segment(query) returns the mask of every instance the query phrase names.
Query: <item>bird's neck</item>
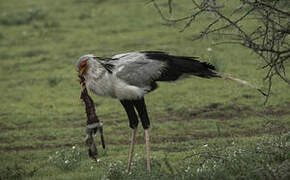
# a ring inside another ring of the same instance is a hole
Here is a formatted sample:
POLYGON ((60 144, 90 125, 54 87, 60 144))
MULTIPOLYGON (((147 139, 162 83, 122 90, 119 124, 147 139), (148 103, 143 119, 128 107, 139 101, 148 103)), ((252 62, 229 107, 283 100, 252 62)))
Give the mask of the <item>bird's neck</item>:
POLYGON ((97 81, 99 79, 101 79, 104 75, 106 71, 106 70, 98 61, 92 60, 90 61, 88 61, 88 67, 87 71, 84 76, 87 82, 88 81, 92 80, 97 81))

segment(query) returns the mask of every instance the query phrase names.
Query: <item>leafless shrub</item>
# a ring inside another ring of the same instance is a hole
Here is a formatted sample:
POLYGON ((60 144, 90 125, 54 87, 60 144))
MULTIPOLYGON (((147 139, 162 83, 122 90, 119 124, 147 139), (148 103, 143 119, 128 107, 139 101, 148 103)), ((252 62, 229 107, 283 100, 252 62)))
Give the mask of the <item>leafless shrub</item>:
MULTIPOLYGON (((215 45, 228 44, 237 44, 248 48, 260 56, 263 66, 259 68, 265 69, 265 73, 264 82, 268 84, 266 103, 271 91, 273 77, 277 76, 282 80, 288 84, 290 84, 290 80, 286 77, 286 63, 290 58, 290 40, 289 36, 290 32, 290 14, 289 9, 290 5, 290 1, 284 0, 239 0, 239 5, 228 13, 228 11, 223 11, 223 9, 227 8, 227 4, 219 5, 219 1, 215 0, 192 0, 192 11, 190 15, 176 19, 172 19, 165 16, 157 2, 158 1, 152 0, 152 2, 157 11, 165 22, 171 24, 179 22, 186 22, 181 32, 188 28, 200 18, 204 15, 209 14, 214 14, 213 18, 202 31, 194 35, 194 40, 198 40, 211 35, 217 35, 224 38, 214 44, 215 45), (255 22, 255 27, 251 29, 242 25, 249 21, 255 22)), ((168 0, 169 13, 171 13, 173 7, 172 0, 168 0)))

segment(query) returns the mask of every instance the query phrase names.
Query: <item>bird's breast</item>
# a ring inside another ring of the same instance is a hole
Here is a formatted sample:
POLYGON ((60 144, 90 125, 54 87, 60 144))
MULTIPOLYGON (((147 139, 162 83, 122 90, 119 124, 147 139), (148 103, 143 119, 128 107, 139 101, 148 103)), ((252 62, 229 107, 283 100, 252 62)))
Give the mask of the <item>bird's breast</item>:
POLYGON ((143 89, 136 86, 130 85, 125 82, 117 77, 109 73, 106 73, 102 78, 90 77, 86 79, 86 84, 87 88, 95 94, 99 96, 116 98, 121 100, 124 99, 136 99, 140 98, 144 96, 145 92, 143 89))
POLYGON ((145 92, 142 88, 135 86, 131 85, 120 79, 116 77, 114 77, 114 81, 113 85, 114 91, 114 96, 119 99, 122 100, 127 100, 138 99, 144 96, 145 92))

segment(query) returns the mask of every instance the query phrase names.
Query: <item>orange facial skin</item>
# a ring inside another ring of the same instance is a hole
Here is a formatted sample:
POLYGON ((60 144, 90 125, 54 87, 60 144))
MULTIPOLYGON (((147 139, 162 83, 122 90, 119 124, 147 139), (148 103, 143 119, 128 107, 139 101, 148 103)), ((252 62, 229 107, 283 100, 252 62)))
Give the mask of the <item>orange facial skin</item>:
POLYGON ((86 71, 87 69, 87 61, 86 60, 82 62, 81 62, 79 66, 79 74, 83 75, 86 71))
POLYGON ((79 75, 77 75, 81 78, 79 80, 80 84, 83 84, 84 83, 84 79, 83 74, 85 74, 88 67, 87 66, 87 60, 84 61, 80 63, 78 73, 79 71, 79 75))

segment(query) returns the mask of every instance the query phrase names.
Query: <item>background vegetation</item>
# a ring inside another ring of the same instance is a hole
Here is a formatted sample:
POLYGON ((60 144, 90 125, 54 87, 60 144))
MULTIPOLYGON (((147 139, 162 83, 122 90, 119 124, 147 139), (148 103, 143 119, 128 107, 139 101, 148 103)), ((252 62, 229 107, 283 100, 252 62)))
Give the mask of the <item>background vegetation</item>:
MULTIPOLYGON (((192 42, 192 34, 201 30, 205 23, 211 20, 212 15, 204 16, 195 27, 179 34, 184 25, 180 24, 164 26, 162 20, 151 4, 141 0, 72 0, 54 1, 12 0, 8 1, 0 0, 0 84, 1 101, 0 112, 0 148, 1 154, 0 179, 145 179, 193 179, 237 179, 289 179, 289 152, 290 102, 289 85, 274 79, 272 93, 267 105, 263 106, 264 98, 254 90, 220 79, 202 79, 195 77, 189 77, 173 83, 159 83, 160 88, 146 97, 152 124, 151 133, 153 168, 151 173, 145 172, 145 152, 143 134, 140 126, 137 139, 136 155, 132 174, 126 174, 125 169, 129 147, 130 130, 125 112, 116 100, 92 96, 97 104, 97 113, 104 124, 104 130, 107 146, 107 150, 100 150, 100 157, 97 163, 89 160, 84 142, 86 119, 82 102, 79 98, 80 88, 75 70, 75 62, 82 54, 93 53, 99 56, 107 56, 128 51, 151 50, 162 50, 178 55, 199 56, 200 60, 210 62, 218 67, 219 71, 228 73, 262 87, 264 72, 256 69, 260 64, 256 55, 241 47, 232 45, 210 46, 216 41, 215 37, 192 42)), ((172 12, 176 17, 186 15, 190 10, 189 2, 184 0, 174 7, 179 11, 172 12)), ((167 7, 167 1, 161 2, 159 6, 167 7)), ((228 2, 233 6, 237 5, 235 1, 228 2)), ((251 27, 252 22, 244 25, 251 27)))

